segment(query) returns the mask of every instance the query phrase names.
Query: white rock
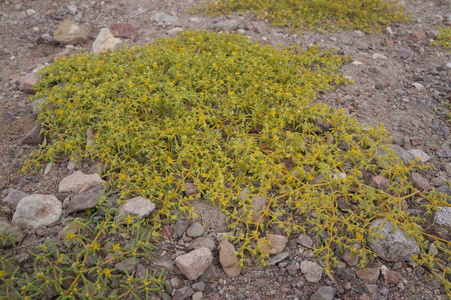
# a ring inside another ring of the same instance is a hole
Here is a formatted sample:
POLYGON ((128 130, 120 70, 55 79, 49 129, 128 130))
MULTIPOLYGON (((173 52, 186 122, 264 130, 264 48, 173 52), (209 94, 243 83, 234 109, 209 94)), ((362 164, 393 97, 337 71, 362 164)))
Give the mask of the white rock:
POLYGON ((302 261, 300 266, 301 270, 305 277, 307 281, 314 283, 319 282, 321 279, 323 271, 322 270, 321 266, 319 266, 316 262, 306 261, 302 261))
POLYGON ((49 195, 34 194, 23 198, 19 201, 13 216, 12 223, 13 223, 24 228, 36 228, 40 226, 48 225, 60 219, 62 212, 62 203, 56 197, 49 195))
POLYGON ((392 36, 394 35, 393 31, 392 31, 391 27, 386 27, 385 29, 387 33, 388 34, 392 36))
POLYGON ((450 62, 446 64, 447 69, 448 68, 451 68, 451 62, 450 62))
POLYGON ((388 58, 386 56, 379 53, 374 53, 372 57, 372 58, 376 60, 379 59, 384 60, 388 58))
POLYGON ((114 37, 108 28, 102 28, 99 33, 99 34, 93 44, 93 51, 94 53, 98 53, 110 50, 113 51, 119 49, 123 46, 123 42, 118 38, 114 37))
POLYGON ((118 208, 118 213, 115 218, 117 219, 123 216, 129 215, 133 217, 139 217, 144 218, 148 216, 156 207, 154 203, 143 197, 139 196, 128 200, 118 208))
POLYGON ((420 160, 420 161, 424 163, 430 160, 432 158, 425 153, 425 152, 420 149, 409 149, 411 150, 406 150, 417 158, 417 156, 420 160))
POLYGON ((357 66, 362 65, 363 65, 365 64, 359 61, 354 61, 350 64, 357 66))
POLYGON ((442 206, 436 211, 435 215, 434 222, 439 225, 446 225, 451 226, 451 207, 443 206, 442 206))
POLYGON ((424 85, 421 84, 417 82, 413 82, 415 83, 412 83, 412 87, 413 86, 419 91, 425 90, 424 89, 424 85))
POLYGON ((75 15, 77 12, 77 6, 73 4, 70 4, 66 6, 66 7, 70 14, 75 15))
POLYGON ((175 259, 175 263, 182 273, 190 280, 194 280, 200 277, 210 265, 213 259, 211 251, 207 248, 203 247, 195 250, 189 253, 179 256, 175 259))
POLYGON ((79 192, 82 187, 86 185, 93 186, 100 186, 106 183, 100 178, 99 174, 84 174, 80 171, 76 171, 71 175, 65 178, 60 182, 59 187, 59 192, 79 192))
POLYGON ((36 13, 36 11, 32 9, 30 9, 26 10, 26 12, 27 16, 31 16, 36 13))

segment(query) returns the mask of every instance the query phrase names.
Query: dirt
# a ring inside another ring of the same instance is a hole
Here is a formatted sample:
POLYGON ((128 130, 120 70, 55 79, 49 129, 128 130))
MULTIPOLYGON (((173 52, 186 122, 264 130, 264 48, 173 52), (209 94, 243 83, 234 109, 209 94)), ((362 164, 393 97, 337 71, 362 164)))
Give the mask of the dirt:
MULTIPOLYGON (((46 33, 51 35, 62 20, 70 19, 91 29, 91 37, 80 47, 90 50, 99 30, 114 23, 129 22, 139 33, 135 40, 123 39, 127 45, 143 45, 161 37, 168 37, 168 31, 176 27, 187 29, 215 30, 217 22, 226 19, 242 19, 240 28, 247 37, 265 44, 276 44, 290 45, 295 43, 303 46, 318 43, 323 47, 333 47, 341 54, 350 56, 359 63, 346 64, 340 71, 354 80, 354 84, 338 88, 330 92, 318 95, 318 100, 335 107, 344 109, 362 123, 373 126, 383 123, 393 138, 393 143, 401 145, 406 149, 421 149, 431 156, 436 168, 428 174, 428 180, 433 183, 451 178, 451 174, 446 174, 445 166, 451 159, 436 156, 436 150, 451 148, 450 125, 447 115, 450 111, 442 104, 451 101, 451 51, 428 45, 437 35, 437 26, 446 24, 446 14, 451 14, 451 0, 411 0, 397 1, 412 12, 413 22, 391 24, 391 32, 385 29, 379 34, 366 34, 351 31, 326 34, 308 31, 295 34, 284 29, 268 26, 260 32, 252 23, 257 20, 254 16, 237 14, 213 19, 201 14, 187 14, 187 10, 199 4, 198 0, 171 1, 167 0, 93 1, 70 1, 78 7, 75 16, 68 11, 66 1, 32 0, 0 0, 0 30, 1 34, 0 53, 0 188, 0 200, 6 196, 10 188, 26 192, 58 195, 57 188, 62 178, 70 174, 66 162, 62 162, 47 175, 32 175, 20 172, 21 164, 37 146, 20 143, 23 137, 36 124, 29 99, 30 95, 22 90, 20 85, 22 78, 38 66, 52 62, 55 57, 77 52, 77 48, 66 48, 59 44, 38 43, 39 38, 46 33), (158 12, 179 16, 180 20, 173 24, 161 26, 151 21, 151 16, 158 12)), ((250 262, 240 277, 228 279, 215 261, 217 266, 211 269, 213 280, 202 279, 206 285, 203 295, 204 299, 308 299, 321 286, 334 284, 326 275, 319 283, 306 282, 300 271, 293 275, 288 274, 283 264, 264 269, 250 262)), ((388 288, 388 294, 380 293, 372 295, 367 285, 355 278, 347 282, 336 276, 344 291, 335 296, 344 299, 445 299, 443 287, 428 278, 420 267, 402 263, 392 264, 376 260, 371 263, 379 266, 383 264, 401 273, 405 280, 397 284, 386 284, 380 279, 377 283, 379 290, 388 288)), ((29 232, 23 247, 31 246, 39 243, 59 231, 57 226, 42 233, 35 231, 29 232)), ((309 249, 302 255, 298 254, 296 239, 292 236, 288 245, 291 263, 295 264, 302 257, 314 260, 309 249)), ((168 272, 167 279, 177 277, 184 281, 183 274, 168 272)), ((89 164, 82 169, 89 169, 89 164)))

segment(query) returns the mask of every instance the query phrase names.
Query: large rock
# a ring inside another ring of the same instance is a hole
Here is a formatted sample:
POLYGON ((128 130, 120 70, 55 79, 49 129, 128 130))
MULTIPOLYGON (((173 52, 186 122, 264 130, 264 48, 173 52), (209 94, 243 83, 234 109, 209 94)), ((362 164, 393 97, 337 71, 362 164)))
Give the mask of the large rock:
POLYGON ((216 24, 216 29, 219 31, 233 31, 237 30, 242 23, 242 21, 238 19, 231 19, 227 20, 221 21, 216 24))
POLYGON ((261 211, 265 210, 269 202, 269 201, 267 198, 259 196, 256 196, 251 199, 253 203, 253 208, 255 212, 254 214, 253 212, 252 219, 251 217, 252 222, 257 223, 261 218, 263 214, 263 212, 261 211))
POLYGON ((213 259, 212 254, 210 250, 206 248, 200 248, 191 252, 177 257, 175 260, 177 266, 184 275, 190 280, 194 280, 200 277, 204 272, 211 264, 213 259))
POLYGON ((16 243, 20 241, 23 238, 24 234, 20 228, 20 227, 16 225, 9 222, 7 218, 0 217, 0 231, 3 235, 8 237, 5 241, 4 243, 0 243, 0 248, 3 248, 11 246, 16 243))
POLYGON ((64 20, 56 29, 53 34, 55 40, 62 44, 72 44, 70 45, 80 44, 86 41, 89 37, 90 31, 86 28, 79 25, 69 20, 64 20))
POLYGON ((76 171, 71 175, 65 178, 60 182, 59 187, 59 192, 79 192, 83 186, 87 185, 92 186, 102 186, 106 182, 100 178, 99 174, 84 174, 80 171, 76 171))
POLYGON ((62 212, 62 204, 56 197, 49 195, 34 194, 34 195, 27 196, 21 199, 16 208, 16 209, 11 222, 24 228, 35 228, 48 225, 60 219, 62 212))
POLYGON ((391 146, 390 144, 390 149, 394 151, 397 155, 397 156, 401 158, 406 165, 408 164, 415 159, 415 156, 407 151, 402 147, 398 145, 394 144, 392 144, 391 146))
POLYGON ((240 275, 241 271, 242 268, 238 266, 239 262, 238 258, 235 255, 235 249, 233 245, 225 239, 220 242, 219 247, 219 257, 221 265, 224 271, 227 275, 229 277, 236 277, 240 275))
POLYGON ((393 228, 392 221, 386 220, 380 230, 379 227, 383 221, 381 218, 376 220, 371 223, 371 229, 376 233, 380 233, 384 239, 380 239, 376 237, 369 241, 372 248, 378 256, 385 260, 394 262, 403 261, 409 261, 412 259, 412 255, 416 255, 420 254, 420 250, 419 246, 413 238, 408 239, 403 231, 399 229, 393 232, 391 232, 393 228))
POLYGON ((11 188, 10 188, 8 192, 8 195, 1 201, 4 203, 8 206, 15 209, 20 200, 25 197, 29 195, 28 194, 24 192, 11 188))
POLYGON ((144 218, 148 216, 155 208, 155 204, 150 201, 150 200, 140 196, 133 198, 128 200, 118 208, 118 213, 115 219, 119 219, 123 216, 127 216, 144 218))
POLYGON ((91 208, 94 208, 97 204, 104 190, 104 188, 100 186, 96 186, 98 187, 93 187, 88 189, 80 194, 74 195, 69 202, 67 212, 70 213, 76 212, 91 208))
POLYGON ((93 51, 94 53, 98 53, 108 51, 113 51, 119 49, 123 47, 123 42, 118 38, 114 37, 108 28, 104 28, 100 30, 99 34, 93 44, 93 51))

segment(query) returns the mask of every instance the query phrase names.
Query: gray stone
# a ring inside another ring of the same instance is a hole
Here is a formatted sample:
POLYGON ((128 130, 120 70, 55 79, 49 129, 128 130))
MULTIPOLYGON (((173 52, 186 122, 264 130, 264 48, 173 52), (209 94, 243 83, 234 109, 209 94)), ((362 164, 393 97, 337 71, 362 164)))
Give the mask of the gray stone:
POLYGON ((189 226, 189 224, 188 222, 183 220, 178 220, 180 221, 177 221, 174 227, 174 232, 178 238, 181 238, 189 226))
POLYGON ((380 176, 376 176, 372 178, 372 185, 378 189, 385 191, 387 191, 388 188, 390 184, 390 180, 384 177, 380 176))
POLYGON ((0 218, 0 232, 3 236, 3 243, 0 243, 0 248, 4 248, 9 247, 18 242, 24 237, 24 233, 22 231, 19 226, 16 225, 9 222, 7 218, 1 217, 0 218), (9 238, 4 238, 7 237, 9 238))
POLYGON ((238 28, 242 23, 242 21, 238 19, 229 19, 231 20, 226 20, 218 22, 216 25, 216 29, 219 31, 234 31, 238 29, 238 28))
POLYGON ((185 194, 188 196, 194 195, 199 193, 197 189, 197 186, 193 183, 186 183, 185 186, 185 194))
POLYGON ((172 300, 183 300, 191 297, 194 293, 193 289, 192 289, 189 287, 182 287, 182 288, 175 290, 175 291, 172 297, 172 300))
POLYGON ((38 124, 37 124, 24 136, 21 142, 22 144, 26 144, 37 145, 42 143, 44 139, 44 137, 41 133, 41 126, 38 124))
POLYGON ((395 152, 397 156, 401 158, 405 164, 408 164, 415 159, 415 156, 410 153, 400 146, 395 144, 391 144, 390 147, 391 150, 395 152))
POLYGON ((451 177, 451 163, 445 163, 445 170, 447 174, 448 177, 451 177))
POLYGON ((199 237, 203 235, 205 231, 205 228, 198 222, 194 222, 186 231, 186 235, 189 237, 195 238, 199 237))
POLYGON ((123 42, 118 38, 114 37, 108 28, 102 28, 99 33, 99 34, 93 44, 92 47, 94 53, 98 53, 108 51, 113 51, 119 49, 123 47, 123 42))
POLYGON ((100 178, 99 174, 84 174, 80 171, 76 171, 71 175, 65 178, 60 182, 59 187, 59 192, 78 192, 85 186, 101 186, 105 184, 105 181, 100 178))
POLYGON ((194 249, 202 248, 203 247, 207 248, 211 251, 213 251, 215 248, 215 244, 213 239, 209 237, 199 237, 192 242, 190 246, 194 249))
POLYGON ((287 265, 286 269, 289 275, 294 276, 296 275, 298 271, 298 267, 294 264, 292 264, 288 266, 287 265))
POLYGON ((178 16, 171 16, 161 12, 158 12, 151 16, 152 21, 156 22, 157 23, 161 23, 172 24, 180 20, 178 16))
POLYGON ((189 253, 179 256, 175 259, 175 263, 182 273, 190 280, 194 280, 200 277, 203 273, 210 265, 213 259, 211 251, 207 248, 199 248, 189 253))
POLYGON ((407 151, 413 155, 417 158, 419 158, 422 163, 424 163, 430 160, 431 158, 430 156, 425 153, 425 152, 420 149, 412 149, 407 151))
POLYGON ((321 286, 310 298, 310 300, 332 300, 336 294, 337 290, 335 288, 328 286, 321 286))
POLYGON ((321 279, 323 271, 322 270, 321 266, 319 266, 316 262, 306 261, 305 260, 301 262, 301 270, 305 277, 307 281, 314 283, 319 282, 321 279))
POLYGON ((20 200, 25 197, 29 195, 28 194, 24 192, 11 188, 10 188, 8 192, 8 195, 1 201, 4 203, 8 206, 15 209, 20 200))
POLYGON ((441 158, 447 158, 451 157, 451 150, 449 149, 441 149, 436 151, 436 155, 441 158))
POLYGON ((303 246, 307 248, 312 248, 313 244, 313 239, 312 241, 311 237, 304 235, 300 235, 297 239, 297 243, 298 243, 303 246))
POLYGON ((134 258, 128 258, 116 264, 115 267, 117 270, 125 274, 127 271, 129 275, 130 274, 134 272, 136 268, 137 264, 137 263, 134 258))
POLYGON ((195 213, 202 216, 202 222, 205 228, 214 228, 218 232, 224 232, 228 229, 226 221, 227 217, 218 207, 210 203, 203 201, 192 201, 191 203, 195 209, 195 213))
POLYGON ((57 28, 53 34, 55 40, 62 44, 68 45, 69 44, 73 45, 80 44, 86 41, 89 37, 90 30, 86 28, 79 25, 69 20, 65 20, 59 24, 57 28))
POLYGON ((230 278, 239 276, 241 272, 242 268, 238 266, 239 262, 238 258, 235 255, 235 248, 231 243, 224 239, 220 243, 218 248, 219 250, 219 259, 222 267, 224 271, 227 275, 230 278))
POLYGON ((444 225, 451 226, 451 207, 445 206, 440 206, 436 212, 435 213, 434 222, 438 225, 444 225))
POLYGON ((43 98, 38 98, 31 103, 33 114, 36 115, 42 110, 42 106, 45 101, 45 99, 43 98))
POLYGON ((133 198, 128 200, 118 208, 118 213, 115 218, 118 219, 123 216, 127 216, 143 218, 147 217, 155 208, 155 204, 150 201, 150 200, 140 196, 133 198))
POLYGON ((272 265, 274 265, 284 260, 288 257, 289 257, 289 253, 287 252, 282 252, 270 258, 266 263, 271 266, 272 265))
POLYGON ((448 203, 451 203, 451 187, 447 184, 441 186, 435 189, 436 193, 440 193, 444 195, 448 203))
POLYGON ((83 193, 74 195, 69 202, 67 211, 69 214, 74 212, 81 211, 87 209, 96 207, 97 204, 104 191, 104 187, 98 186, 97 187, 93 187, 86 190, 83 193))
POLYGON ((48 225, 60 219, 62 212, 62 204, 55 196, 35 194, 22 198, 19 202, 11 222, 24 228, 35 228, 48 225))
POLYGON ((203 282, 199 282, 192 284, 191 288, 192 287, 194 291, 199 292, 203 292, 205 289, 205 283, 203 282))
POLYGON ((380 230, 379 228, 383 221, 381 218, 376 220, 371 223, 371 229, 376 233, 380 233, 384 239, 380 239, 376 237, 369 241, 372 248, 378 256, 385 260, 394 262, 403 261, 409 261, 412 259, 412 255, 416 255, 420 254, 420 250, 419 246, 413 238, 408 239, 403 231, 398 228, 396 231, 392 232, 393 226, 390 220, 386 220, 380 230))
POLYGON ((70 14, 75 15, 76 15, 77 11, 77 6, 74 4, 70 4, 66 6, 66 7, 70 14))

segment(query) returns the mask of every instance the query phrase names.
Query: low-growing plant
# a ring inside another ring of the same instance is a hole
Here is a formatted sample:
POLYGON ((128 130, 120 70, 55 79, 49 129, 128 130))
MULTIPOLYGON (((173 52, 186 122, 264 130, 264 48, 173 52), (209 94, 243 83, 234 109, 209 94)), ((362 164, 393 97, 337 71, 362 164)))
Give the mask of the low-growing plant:
MULTIPOLYGON (((157 237, 163 225, 175 220, 179 212, 196 218, 191 202, 197 198, 212 203, 228 216, 229 238, 236 246, 240 265, 244 265, 246 252, 264 263, 268 257, 261 242, 265 231, 277 227, 288 235, 294 232, 315 232, 321 240, 313 251, 324 262, 326 273, 337 263, 337 255, 347 250, 360 258, 359 266, 365 266, 370 258, 376 255, 370 248, 371 240, 380 236, 371 226, 372 221, 379 219, 389 221, 419 243, 423 254, 415 259, 420 263, 429 265, 450 291, 450 269, 446 262, 426 254, 429 241, 425 237, 432 239, 448 259, 451 253, 449 241, 427 235, 421 227, 424 218, 410 215, 405 208, 405 202, 421 198, 429 216, 440 206, 448 205, 443 196, 433 193, 423 193, 414 187, 409 179, 411 171, 424 168, 417 160, 407 167, 389 148, 388 134, 382 125, 375 128, 361 125, 341 111, 316 102, 316 94, 330 90, 336 85, 351 83, 336 70, 349 59, 338 56, 335 51, 314 46, 304 49, 298 46, 284 47, 265 46, 238 35, 201 32, 181 32, 175 39, 160 39, 156 43, 102 54, 81 53, 71 57, 58 59, 42 71, 35 98, 42 102, 38 118, 48 142, 36 151, 23 170, 39 170, 43 163, 65 156, 71 159, 88 159, 104 166, 102 176, 121 192, 121 200, 141 194, 157 205, 156 210, 148 219, 147 233, 157 237), (369 184, 373 176, 382 176, 391 181, 385 190, 378 189, 369 184), (255 196, 267 198, 262 210, 256 211, 255 196), (195 184, 199 194, 187 196, 186 183, 195 184)), ((100 233, 112 231, 112 220, 107 218, 93 227, 100 233)), ((80 257, 93 252, 96 239, 91 239, 80 257)), ((80 221, 77 226, 88 226, 80 221)), ((83 242, 81 235, 78 244, 83 242)))
POLYGON ((396 1, 376 0, 305 0, 303 1, 293 0, 208 0, 198 9, 214 16, 229 14, 233 12, 248 12, 256 14, 260 19, 269 20, 273 25, 291 28, 302 28, 327 30, 350 29, 360 30, 367 32, 380 31, 380 29, 390 25, 393 21, 406 21, 410 18, 404 13, 404 8, 397 5, 396 1))
POLYGON ((437 37, 431 44, 434 45, 442 47, 446 49, 451 49, 451 27, 438 27, 439 33, 437 37))
POLYGON ((14 256, 8 255, 1 255, 0 263, 0 299, 11 299, 38 299, 39 297, 65 299, 120 299, 130 295, 137 299, 149 299, 152 294, 160 295, 166 284, 163 271, 146 272, 138 275, 136 271, 129 273, 125 270, 119 271, 115 269, 115 264, 126 259, 133 259, 136 265, 138 259, 145 259, 150 260, 150 251, 157 249, 151 242, 151 234, 144 229, 145 220, 140 220, 127 216, 114 220, 115 209, 109 209, 104 205, 109 203, 101 201, 98 211, 105 214, 104 218, 95 219, 81 218, 68 219, 64 231, 64 238, 62 242, 55 240, 50 240, 40 245, 30 252, 33 257, 33 270, 31 274, 21 272, 14 256), (112 242, 110 237, 116 237, 117 242, 112 242), (115 287, 111 289, 112 281, 116 281, 115 287))

